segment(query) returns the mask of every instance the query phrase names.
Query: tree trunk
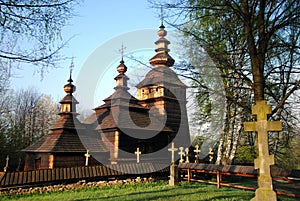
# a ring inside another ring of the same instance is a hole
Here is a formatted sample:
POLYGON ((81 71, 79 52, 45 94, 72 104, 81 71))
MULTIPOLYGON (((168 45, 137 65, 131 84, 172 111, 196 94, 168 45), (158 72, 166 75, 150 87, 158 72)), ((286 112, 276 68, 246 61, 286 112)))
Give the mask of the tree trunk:
POLYGON ((229 164, 232 164, 233 160, 235 157, 236 152, 239 140, 242 130, 243 127, 242 127, 244 120, 244 110, 243 108, 241 114, 238 115, 241 117, 239 121, 237 122, 239 122, 236 130, 234 135, 234 139, 233 141, 231 153, 229 157, 229 164))
POLYGON ((219 165, 222 163, 223 150, 225 134, 227 129, 228 123, 227 125, 228 117, 228 111, 226 110, 229 108, 225 107, 226 109, 224 112, 224 122, 226 123, 223 123, 223 127, 221 131, 219 139, 219 143, 217 155, 216 164, 219 165))
POLYGON ((251 65, 253 77, 253 83, 254 97, 255 101, 264 100, 264 89, 265 85, 264 76, 264 72, 265 54, 267 47, 267 37, 265 31, 265 22, 264 18, 265 4, 265 0, 260 0, 260 6, 256 22, 250 19, 254 19, 253 13, 250 8, 247 0, 242 0, 243 11, 245 15, 244 19, 247 42, 249 50, 249 54, 251 61, 251 65), (253 33, 257 31, 258 33, 258 37, 256 40, 253 33), (257 23, 257 30, 256 30, 254 23, 257 23), (257 39, 258 47, 256 41, 257 39))

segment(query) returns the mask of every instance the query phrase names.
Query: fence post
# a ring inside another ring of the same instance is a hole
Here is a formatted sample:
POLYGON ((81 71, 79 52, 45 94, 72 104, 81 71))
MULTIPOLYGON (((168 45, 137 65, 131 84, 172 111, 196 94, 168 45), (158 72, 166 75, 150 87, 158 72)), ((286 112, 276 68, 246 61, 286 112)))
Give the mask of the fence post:
POLYGON ((217 188, 221 188, 222 179, 222 175, 220 171, 217 171, 217 188))
POLYGON ((191 170, 189 168, 187 172, 188 174, 188 182, 190 183, 191 182, 192 174, 191 170))

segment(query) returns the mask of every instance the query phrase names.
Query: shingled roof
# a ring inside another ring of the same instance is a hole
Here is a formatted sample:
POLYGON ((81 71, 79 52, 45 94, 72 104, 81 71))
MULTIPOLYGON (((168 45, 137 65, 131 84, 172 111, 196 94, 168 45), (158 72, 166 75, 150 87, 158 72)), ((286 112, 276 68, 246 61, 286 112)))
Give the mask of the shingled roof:
POLYGON ((129 91, 121 89, 117 89, 113 94, 104 100, 106 103, 96 108, 95 107, 96 115, 92 115, 83 122, 89 124, 94 124, 98 123, 97 130, 104 130, 116 128, 125 129, 131 129, 149 131, 159 131, 172 132, 174 131, 165 125, 161 131, 158 125, 161 125, 161 121, 157 118, 149 115, 149 109, 140 105, 137 99, 127 92, 129 91))
POLYGON ((178 77, 174 71, 168 67, 162 66, 160 67, 156 67, 149 71, 145 77, 140 83, 136 85, 137 88, 141 88, 147 86, 155 85, 160 84, 168 85, 172 85, 184 87, 186 86, 178 77))
POLYGON ((62 105, 59 119, 54 123, 50 129, 52 132, 39 140, 35 143, 28 147, 22 150, 25 152, 37 152, 52 153, 56 152, 71 153, 86 152, 87 150, 91 151, 102 152, 107 152, 106 147, 102 141, 99 134, 97 132, 86 125, 82 124, 77 118, 76 108, 76 104, 79 102, 73 97, 72 93, 75 91, 76 87, 72 83, 71 75, 68 84, 64 85, 64 90, 67 94, 60 102, 62 105), (92 138, 93 143, 88 143, 88 138, 92 138), (83 145, 88 145, 88 148, 83 145))
POLYGON ((69 128, 65 128, 67 129, 61 128, 59 129, 57 128, 48 135, 45 136, 34 144, 24 149, 23 150, 23 151, 28 152, 50 152, 48 153, 57 152, 86 152, 85 148, 81 142, 77 132, 75 128, 70 128, 72 125, 71 121, 72 123, 73 117, 67 118, 62 120, 61 117, 55 124, 60 126, 58 127, 65 125, 69 128), (66 121, 66 124, 62 123, 66 121))

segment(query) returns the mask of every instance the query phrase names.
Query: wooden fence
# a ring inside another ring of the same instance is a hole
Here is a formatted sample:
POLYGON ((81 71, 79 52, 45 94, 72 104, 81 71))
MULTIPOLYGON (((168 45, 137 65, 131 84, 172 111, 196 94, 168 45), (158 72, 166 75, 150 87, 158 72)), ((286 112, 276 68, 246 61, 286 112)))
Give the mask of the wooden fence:
MULTIPOLYGON (((255 192, 256 188, 230 184, 226 183, 222 183, 222 176, 236 176, 241 177, 256 178, 258 175, 257 169, 256 171, 253 166, 229 165, 224 165, 226 166, 220 165, 209 164, 195 163, 180 163, 179 168, 181 171, 186 172, 187 177, 182 178, 190 182, 194 181, 206 183, 211 184, 215 184, 219 189, 223 186, 232 187, 247 190, 251 190, 255 192), (193 176, 194 173, 203 173, 216 175, 216 182, 200 179, 194 179, 193 176)), ((288 170, 272 166, 271 169, 271 173, 273 180, 283 180, 289 182, 300 182, 300 170, 288 170)), ((282 195, 300 198, 300 194, 296 194, 280 192, 276 193, 282 195)))
POLYGON ((38 185, 55 183, 59 183, 83 180, 84 179, 96 179, 101 178, 116 177, 125 175, 131 172, 135 172, 135 175, 142 174, 158 172, 167 172, 168 170, 164 164, 144 163, 137 164, 133 163, 131 164, 124 164, 105 166, 101 165, 95 166, 90 166, 76 167, 64 168, 44 169, 32 171, 8 172, 0 174, 0 188, 12 187, 30 185, 38 185))

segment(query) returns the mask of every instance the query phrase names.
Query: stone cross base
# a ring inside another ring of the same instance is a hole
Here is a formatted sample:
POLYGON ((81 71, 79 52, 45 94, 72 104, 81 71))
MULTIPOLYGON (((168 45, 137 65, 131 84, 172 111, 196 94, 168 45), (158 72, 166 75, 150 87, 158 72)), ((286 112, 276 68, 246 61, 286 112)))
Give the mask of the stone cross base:
POLYGON ((178 166, 174 163, 172 163, 170 167, 170 173, 169 186, 175 186, 179 185, 178 176, 178 166))
POLYGON ((276 193, 271 189, 265 188, 258 188, 255 193, 255 197, 250 200, 253 201, 276 201, 277 199, 276 193))

